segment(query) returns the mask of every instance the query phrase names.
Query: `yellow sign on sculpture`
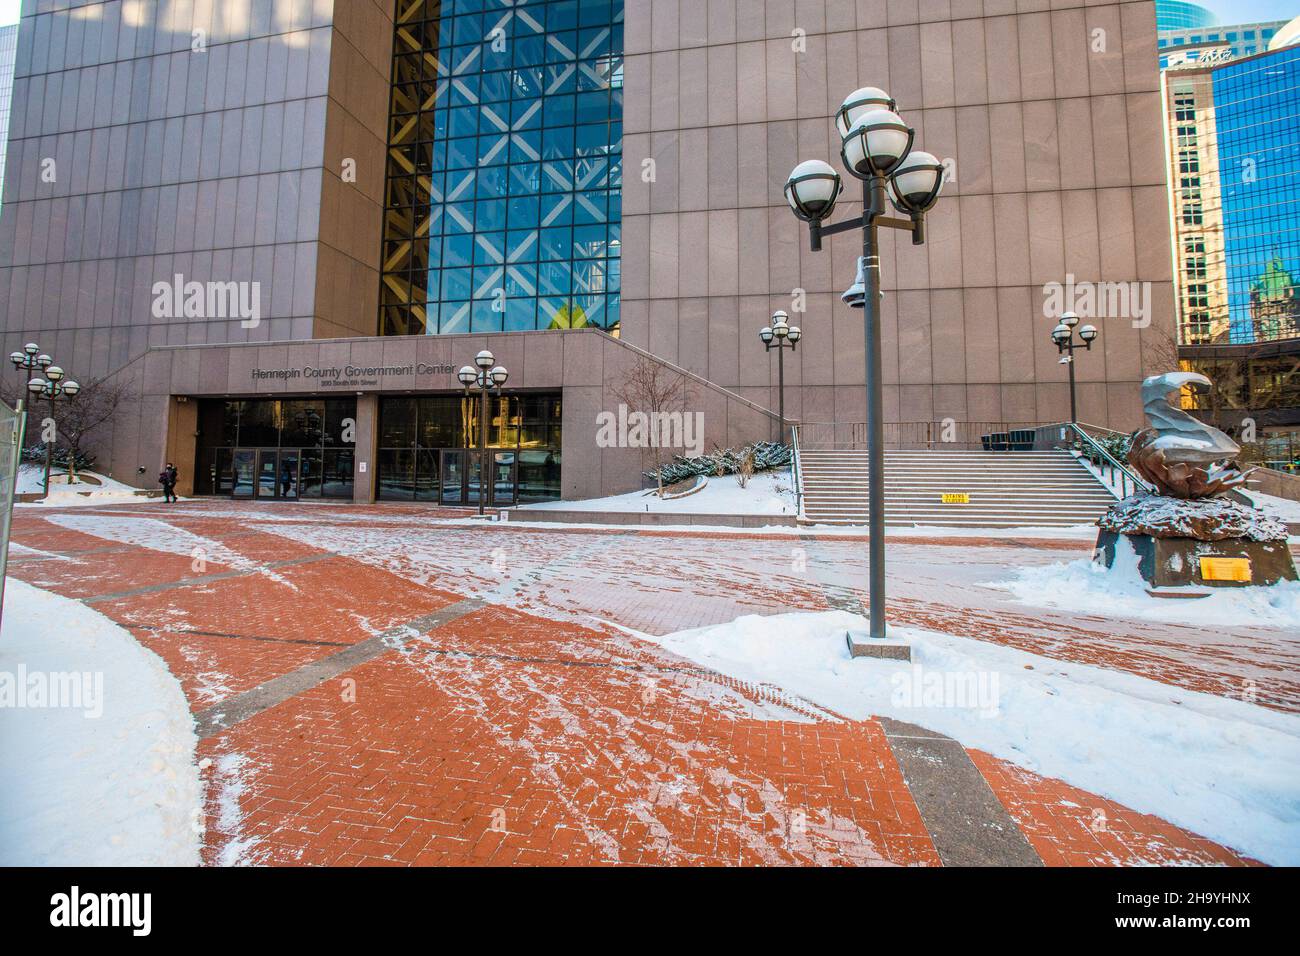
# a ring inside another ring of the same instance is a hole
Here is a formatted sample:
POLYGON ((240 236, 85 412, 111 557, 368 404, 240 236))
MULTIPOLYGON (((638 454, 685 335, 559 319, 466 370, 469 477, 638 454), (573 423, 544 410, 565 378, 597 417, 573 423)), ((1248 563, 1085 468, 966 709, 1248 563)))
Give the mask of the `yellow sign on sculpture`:
POLYGON ((1202 556, 1199 560, 1202 579, 1208 581, 1226 581, 1247 582, 1251 581, 1251 567, 1249 558, 1209 557, 1202 556))

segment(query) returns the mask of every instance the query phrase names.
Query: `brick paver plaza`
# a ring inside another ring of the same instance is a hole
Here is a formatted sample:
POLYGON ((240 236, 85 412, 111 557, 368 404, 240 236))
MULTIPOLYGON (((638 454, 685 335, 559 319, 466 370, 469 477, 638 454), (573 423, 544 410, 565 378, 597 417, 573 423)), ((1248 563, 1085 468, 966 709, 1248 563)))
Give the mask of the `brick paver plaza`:
MULTIPOLYGON (((401 506, 260 505, 209 501, 17 512, 12 573, 30 583, 92 604, 161 656, 180 680, 197 720, 208 811, 204 858, 210 864, 941 864, 942 848, 880 720, 848 721, 774 688, 744 684, 674 656, 626 630, 661 634, 759 613, 835 607, 865 582, 865 543, 842 537, 544 529, 449 519, 447 511, 401 506)), ((1226 695, 1253 680, 1262 705, 1300 710, 1300 667, 1273 630, 1244 628, 1210 639, 1199 629, 1030 610, 975 586, 1000 565, 1057 561, 1088 553, 1088 542, 900 538, 890 540, 891 619, 1021 648, 1041 655, 1123 669, 1175 685, 1226 695)), ((1238 854, 1162 821, 975 751, 968 755, 1038 859, 1049 865, 1245 863, 1238 854)))

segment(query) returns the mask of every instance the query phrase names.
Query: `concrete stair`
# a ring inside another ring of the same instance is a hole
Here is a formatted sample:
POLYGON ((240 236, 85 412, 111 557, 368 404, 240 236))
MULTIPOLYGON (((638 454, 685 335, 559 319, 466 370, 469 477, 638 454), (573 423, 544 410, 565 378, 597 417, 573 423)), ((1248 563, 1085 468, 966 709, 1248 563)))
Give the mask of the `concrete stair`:
MULTIPOLYGON (((1067 451, 988 452, 977 450, 922 450, 886 450, 885 455, 885 515, 887 526, 936 525, 967 527, 1067 526, 1092 523, 1116 500, 1109 490, 1067 451), (969 504, 944 504, 941 497, 948 493, 969 494, 969 504)), ((803 522, 810 524, 865 524, 868 519, 868 469, 866 449, 801 450, 799 457, 803 495, 803 522)))

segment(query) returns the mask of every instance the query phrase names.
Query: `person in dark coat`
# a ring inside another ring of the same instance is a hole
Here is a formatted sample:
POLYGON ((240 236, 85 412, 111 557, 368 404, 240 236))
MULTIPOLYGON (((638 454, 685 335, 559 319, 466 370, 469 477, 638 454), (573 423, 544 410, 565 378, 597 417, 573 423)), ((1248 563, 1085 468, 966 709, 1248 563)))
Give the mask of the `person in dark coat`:
POLYGON ((169 462, 159 476, 159 480, 164 492, 164 497, 165 501, 174 503, 178 500, 175 494, 175 486, 178 480, 178 471, 174 464, 169 462))

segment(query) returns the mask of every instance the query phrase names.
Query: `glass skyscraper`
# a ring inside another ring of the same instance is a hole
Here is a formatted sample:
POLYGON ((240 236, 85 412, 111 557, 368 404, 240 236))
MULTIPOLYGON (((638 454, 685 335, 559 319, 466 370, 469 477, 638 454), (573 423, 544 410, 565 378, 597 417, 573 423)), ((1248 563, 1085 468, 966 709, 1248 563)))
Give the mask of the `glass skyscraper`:
POLYGON ((619 325, 623 32, 623 0, 545 0, 511 8, 483 0, 399 1, 397 14, 390 121, 381 297, 381 333, 388 335, 596 327, 615 331, 619 325))
POLYGON ((1300 117, 1295 108, 1300 99, 1300 47, 1288 47, 1271 54, 1224 65, 1214 70, 1212 79, 1221 199, 1230 343, 1270 341, 1300 335, 1297 321, 1300 305, 1296 281, 1300 274, 1300 117))

